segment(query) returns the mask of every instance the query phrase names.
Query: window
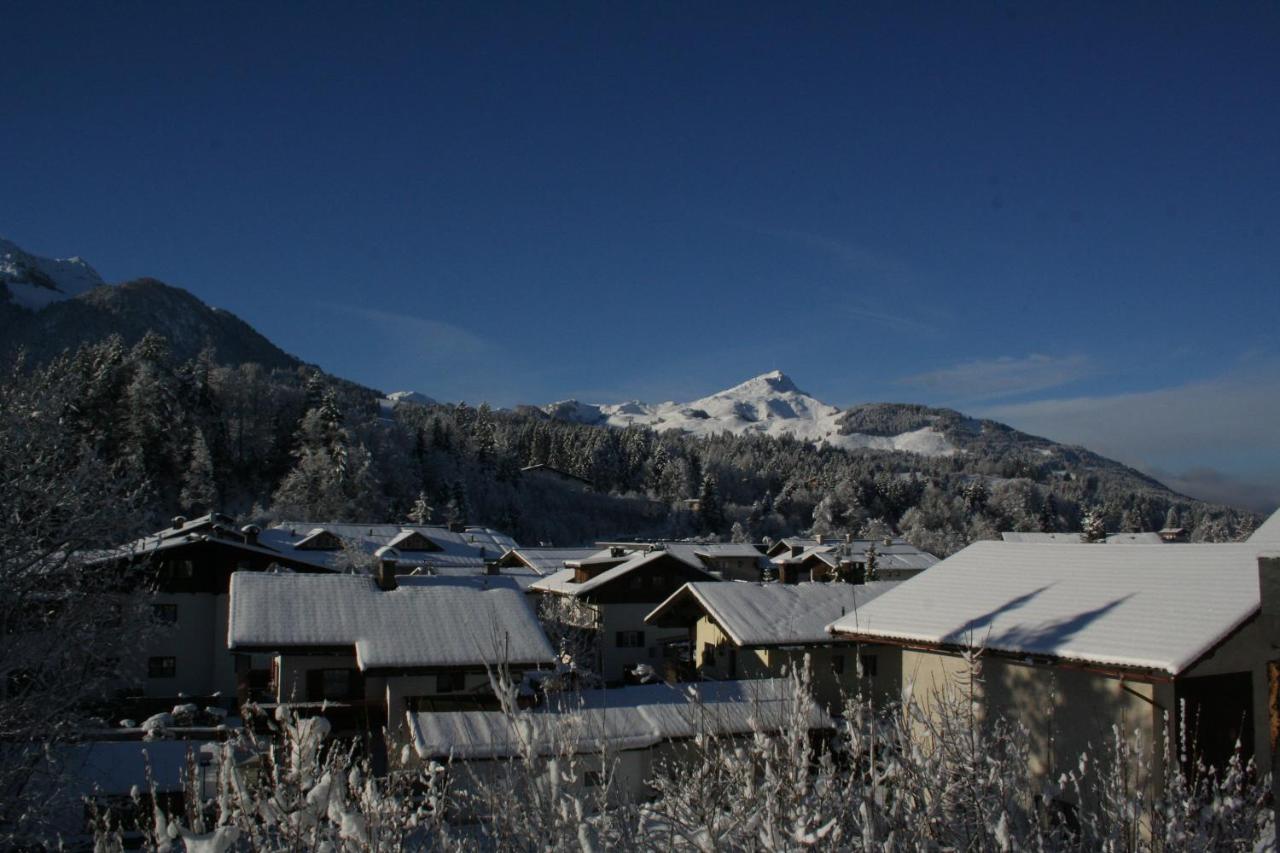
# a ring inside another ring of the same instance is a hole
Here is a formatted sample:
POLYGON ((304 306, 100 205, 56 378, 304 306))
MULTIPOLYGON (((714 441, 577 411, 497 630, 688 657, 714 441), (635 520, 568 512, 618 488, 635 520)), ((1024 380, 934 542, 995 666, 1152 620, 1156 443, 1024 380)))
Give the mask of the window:
POLYGON ((444 693, 459 692, 465 690, 466 684, 465 672, 449 672, 437 674, 436 679, 436 689, 438 693, 444 693))
POLYGON ((194 573, 194 566, 192 560, 171 560, 166 563, 168 571, 169 577, 175 579, 189 579, 193 577, 194 573))
POLYGON ((351 668, 310 669, 307 673, 307 701, 313 701, 356 699, 363 697, 364 688, 362 679, 358 670, 351 668))
POLYGON ((153 617, 156 622, 163 624, 176 624, 178 616, 176 604, 168 603, 152 604, 153 617))
POLYGON ((616 646, 619 648, 640 648, 645 646, 645 633, 642 631, 618 631, 616 634, 616 646))
POLYGON ((173 678, 176 674, 176 658, 171 656, 158 656, 148 658, 148 678, 173 678))
POLYGON ((877 656, 873 654, 864 654, 859 656, 859 661, 862 672, 862 676, 868 678, 874 678, 877 674, 878 670, 877 663, 877 656))

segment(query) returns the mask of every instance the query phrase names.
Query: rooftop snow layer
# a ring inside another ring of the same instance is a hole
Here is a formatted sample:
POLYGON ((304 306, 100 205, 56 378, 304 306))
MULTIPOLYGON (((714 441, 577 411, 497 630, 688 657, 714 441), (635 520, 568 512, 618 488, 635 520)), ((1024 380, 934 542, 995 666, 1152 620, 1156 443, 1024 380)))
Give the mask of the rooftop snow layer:
POLYGON ((598 552, 597 548, 560 548, 518 547, 513 550, 513 555, 521 560, 524 564, 542 575, 549 575, 564 569, 566 561, 584 559, 598 552))
POLYGON ((789 584, 774 583, 723 582, 687 584, 671 596, 646 617, 646 622, 655 622, 665 613, 692 597, 707 615, 739 646, 777 645, 830 642, 834 639, 825 627, 832 621, 863 606, 896 586, 900 582, 875 582, 857 585, 842 583, 811 583, 789 584))
POLYGON ((538 755, 646 748, 666 741, 691 738, 701 734, 719 736, 778 730, 791 723, 797 710, 811 729, 831 728, 831 719, 809 699, 797 708, 791 683, 785 679, 748 680, 674 685, 659 684, 583 692, 577 705, 573 699, 560 706, 508 715, 501 712, 408 712, 408 719, 416 753, 422 758, 487 759, 520 755, 522 742, 538 755))
POLYGON ((971 647, 1180 674, 1257 612, 1259 606, 1257 544, 1179 545, 1133 545, 1117 549, 1096 544, 1044 544, 977 542, 828 627, 835 632, 867 638, 971 647))
POLYGON ((1260 525, 1248 539, 1249 543, 1263 543, 1280 545, 1280 508, 1260 525))
POLYGON ((443 579, 404 577, 396 590, 382 591, 370 577, 354 575, 302 575, 237 572, 231 577, 228 648, 260 648, 276 650, 312 646, 353 646, 360 669, 461 666, 501 663, 551 664, 557 659, 523 594, 506 583, 491 589, 471 583, 447 583, 443 579))
POLYGON ((573 582, 576 572, 570 568, 546 577, 529 587, 534 591, 548 592, 578 596, 591 592, 640 568, 665 557, 669 557, 678 560, 708 579, 713 580, 712 576, 703 568, 700 562, 693 564, 676 554, 660 549, 648 552, 637 552, 622 562, 581 583, 573 582))

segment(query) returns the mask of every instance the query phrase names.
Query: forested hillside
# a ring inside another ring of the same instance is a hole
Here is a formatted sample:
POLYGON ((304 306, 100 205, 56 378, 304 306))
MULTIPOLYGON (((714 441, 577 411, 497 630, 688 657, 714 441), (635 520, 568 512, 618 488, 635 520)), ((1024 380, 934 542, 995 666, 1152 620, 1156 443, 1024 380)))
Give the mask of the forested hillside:
POLYGON ((1140 474, 1101 457, 945 411, 902 406, 859 407, 845 415, 850 430, 897 432, 927 418, 951 435, 963 452, 948 456, 820 447, 788 437, 715 435, 706 438, 633 426, 622 429, 557 421, 536 410, 494 411, 486 406, 387 404, 379 392, 331 377, 305 365, 268 369, 256 363, 222 365, 211 349, 185 359, 173 357, 165 338, 149 333, 130 348, 117 336, 57 356, 43 365, 17 365, 3 381, 49 392, 50 405, 61 406, 66 448, 88 447, 146 482, 144 524, 155 526, 177 512, 191 514, 213 509, 261 522, 284 516, 322 520, 392 520, 414 518, 496 525, 528 543, 578 544, 601 538, 708 535, 756 540, 812 530, 826 534, 900 532, 922 547, 944 556, 977 539, 995 537, 1002 530, 1078 530, 1087 509, 1101 514, 1110 531, 1159 529, 1172 519, 1191 529, 1194 540, 1234 539, 1257 523, 1251 514, 1178 496, 1140 474), (523 473, 522 467, 544 463, 592 481, 595 492, 523 473))

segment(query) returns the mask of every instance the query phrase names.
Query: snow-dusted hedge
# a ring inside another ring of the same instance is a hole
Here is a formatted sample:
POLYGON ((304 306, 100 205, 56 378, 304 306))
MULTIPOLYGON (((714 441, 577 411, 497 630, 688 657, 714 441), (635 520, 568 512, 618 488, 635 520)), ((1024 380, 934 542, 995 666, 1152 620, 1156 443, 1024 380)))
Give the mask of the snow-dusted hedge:
MULTIPOLYGON (((1190 780, 1174 755, 1163 756, 1162 796, 1134 786, 1155 771, 1144 748, 1119 731, 1055 780, 1036 779, 1029 770, 1028 733, 1007 720, 981 723, 963 691, 943 690, 927 714, 917 704, 879 709, 854 696, 833 739, 814 739, 803 723, 808 706, 805 678, 796 677, 793 724, 780 731, 735 738, 701 738, 679 745, 677 758, 659 764, 649 780, 650 796, 641 801, 621 796, 609 770, 618 765, 607 755, 552 754, 530 741, 510 761, 400 769, 377 777, 343 745, 327 742, 327 722, 279 716, 275 738, 225 745, 215 794, 182 814, 154 813, 145 847, 158 850, 463 850, 860 850, 1252 850, 1273 835, 1265 784, 1248 765, 1233 763, 1220 775, 1201 766, 1190 780), (590 769, 594 785, 581 784, 590 769), (262 757, 246 764, 249 752, 262 757)), ((99 850, 118 848, 120 838, 104 830, 98 837, 99 850)), ((566 731, 565 744, 580 740, 566 731)))

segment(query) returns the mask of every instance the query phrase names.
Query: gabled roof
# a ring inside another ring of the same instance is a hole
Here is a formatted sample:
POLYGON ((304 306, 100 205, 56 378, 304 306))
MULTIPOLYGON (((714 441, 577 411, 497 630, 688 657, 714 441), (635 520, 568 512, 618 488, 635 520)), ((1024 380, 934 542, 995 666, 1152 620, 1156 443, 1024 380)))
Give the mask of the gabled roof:
POLYGON ((1280 546, 1280 509, 1278 509, 1254 531, 1247 541, 1251 543, 1261 543, 1280 546))
POLYGON ((516 560, 532 569, 541 575, 548 575, 563 570, 567 561, 586 559, 592 555, 598 553, 599 549, 593 548, 518 547, 508 552, 505 557, 516 560))
POLYGON ((867 561, 867 553, 874 547, 878 567, 883 570, 921 570, 929 568, 938 562, 938 558, 900 539, 882 540, 859 539, 846 542, 830 542, 810 546, 794 557, 784 553, 772 559, 776 565, 801 564, 815 558, 834 568, 843 562, 861 563, 867 561))
POLYGON ((878 596, 897 586, 901 582, 878 582, 856 585, 844 583, 804 583, 796 584, 740 582, 698 583, 688 583, 668 598, 646 617, 646 623, 673 626, 685 622, 678 612, 692 605, 710 618, 739 646, 781 645, 832 642, 833 638, 825 628, 830 622, 865 605, 878 596))
POLYGON ((580 597, 591 593, 604 586, 664 559, 674 559, 691 574, 695 574, 708 581, 713 581, 717 579, 699 565, 692 565, 666 550, 657 550, 646 553, 636 553, 620 564, 606 570, 582 583, 574 583, 575 572, 571 569, 556 573, 530 586, 533 591, 554 593, 580 597))
POLYGON ((444 527, 429 525, 370 524, 293 522, 284 521, 260 532, 259 543, 276 551, 334 570, 346 568, 347 556, 341 549, 327 551, 307 550, 303 543, 321 535, 337 537, 359 552, 371 555, 381 548, 389 545, 401 552, 396 563, 405 570, 418 566, 450 566, 471 565, 482 567, 486 561, 496 560, 517 544, 509 536, 488 528, 468 528, 460 533, 444 527), (421 539, 435 550, 415 550, 422 544, 421 539))
POLYGON ((381 591, 370 577, 353 575, 298 575, 237 572, 231 576, 228 647, 274 651, 353 646, 360 669, 472 666, 503 663, 530 665, 555 663, 556 656, 523 595, 509 582, 487 586, 429 578, 404 577, 396 590, 381 591))
POLYGON ((977 542, 828 627, 839 634, 869 640, 891 640, 931 646, 980 647, 1007 653, 1180 674, 1252 617, 1259 610, 1258 547, 1253 544, 1103 547, 1093 544, 1073 545, 977 542))
MULTIPOLYGON (((408 719, 415 750, 422 759, 485 759, 510 757, 521 754, 521 743, 529 744, 535 754, 578 753, 646 748, 666 741, 686 739, 701 735, 720 736, 777 731, 794 723, 797 708, 792 685, 786 678, 669 685, 661 684, 588 691, 561 704, 511 715, 500 712, 409 712, 408 719)), ((810 700, 803 700, 797 709, 802 723, 812 730, 832 728, 832 719, 810 700)))

